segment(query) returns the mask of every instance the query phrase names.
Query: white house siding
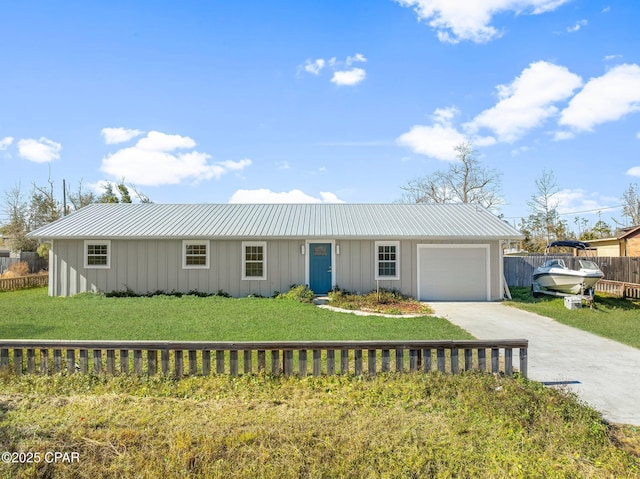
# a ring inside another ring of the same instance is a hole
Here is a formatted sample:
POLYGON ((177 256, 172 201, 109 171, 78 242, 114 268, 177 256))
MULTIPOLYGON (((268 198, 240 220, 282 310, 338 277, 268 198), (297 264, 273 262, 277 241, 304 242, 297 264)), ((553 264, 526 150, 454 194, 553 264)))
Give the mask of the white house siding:
POLYGON ((242 240, 211 240, 210 265, 209 269, 182 269, 182 240, 111 240, 111 267, 107 269, 84 269, 83 240, 56 240, 52 248, 50 270, 50 294, 57 296, 68 296, 85 291, 96 291, 109 292, 129 288, 138 293, 161 291, 169 292, 173 291, 186 292, 193 290, 205 292, 215 292, 222 290, 234 296, 246 296, 252 294, 270 296, 275 291, 287 291, 291 285, 304 283, 305 273, 304 257, 300 247, 305 242, 296 240, 273 240, 267 242, 267 280, 242 280, 242 240))
MULTIPOLYGON (((425 240, 400 240, 400 279, 375 282, 375 240, 341 240, 336 243, 340 248, 340 254, 336 256, 336 285, 346 290, 358 292, 370 292, 378 287, 390 289, 396 289, 407 295, 414 297, 418 297, 418 252, 418 244, 489 244, 490 273, 489 278, 490 300, 502 300, 502 263, 501 250, 499 241, 482 240, 478 241, 459 241, 443 240, 439 241, 425 240)), ((464 270, 457 273, 464 274, 464 270)))
MULTIPOLYGON (((275 291, 287 291, 291 284, 305 284, 305 266, 308 256, 300 251, 305 239, 285 240, 267 240, 267 280, 242 280, 242 240, 210 240, 210 267, 206 269, 182 269, 182 240, 122 240, 112 239, 111 244, 111 267, 107 269, 84 269, 84 240, 54 240, 51 252, 49 293, 55 296, 68 296, 85 291, 109 292, 129 288, 138 293, 161 291, 190 291, 215 292, 221 290, 238 297, 254 294, 269 296, 275 291)), ((502 299, 502 282, 501 253, 498 241, 430 241, 429 240, 400 240, 400 279, 379 281, 379 287, 399 290, 405 294, 417 297, 418 244, 490 244, 490 300, 502 299)), ((376 290, 375 269, 375 240, 346 240, 336 239, 335 243, 341 251, 335 257, 335 281, 337 286, 349 291, 366 292, 376 290)))

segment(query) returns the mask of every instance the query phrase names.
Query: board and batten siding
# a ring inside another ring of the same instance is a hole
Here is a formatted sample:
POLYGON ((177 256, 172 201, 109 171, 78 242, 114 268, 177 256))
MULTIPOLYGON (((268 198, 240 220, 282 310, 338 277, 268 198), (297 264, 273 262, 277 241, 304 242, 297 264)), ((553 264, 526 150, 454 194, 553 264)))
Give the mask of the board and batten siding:
MULTIPOLYGON (((253 294, 270 296, 276 291, 286 292, 292 284, 305 284, 305 270, 308 252, 302 253, 306 238, 286 240, 267 240, 267 280, 242 280, 242 240, 210 240, 209 269, 182 269, 182 240, 111 240, 111 267, 107 269, 84 269, 84 240, 54 240, 51 248, 49 294, 53 296, 68 296, 87 291, 123 291, 129 288, 137 293, 187 291, 215 292, 222 290, 237 298, 253 294)), ((375 280, 375 240, 346 240, 336 239, 334 244, 341 250, 335 256, 335 285, 349 291, 365 293, 380 288, 396 289, 412 297, 417 297, 418 244, 452 244, 452 241, 400 240, 399 280, 375 280)), ((456 241, 455 244, 489 244, 490 266, 490 300, 502 299, 502 258, 498 241, 456 241)))
MULTIPOLYGON (((407 295, 414 297, 418 297, 418 245, 427 244, 431 245, 472 244, 489 244, 489 291, 490 301, 502 300, 502 255, 499 241, 450 241, 400 240, 400 274, 398 280, 375 280, 375 240, 341 240, 336 243, 340 248, 340 254, 336 256, 336 285, 346 290, 365 293, 379 288, 396 289, 407 295)), ((464 275, 465 271, 461 271, 456 274, 464 275)))
POLYGON ((51 250, 49 294, 55 296, 68 296, 87 291, 123 291, 129 288, 138 293, 161 291, 169 292, 173 291, 184 292, 195 290, 203 292, 215 292, 221 290, 238 297, 254 294, 269 296, 276 291, 287 291, 292 284, 303 284, 305 277, 305 260, 300 247, 305 241, 293 240, 273 240, 267 242, 267 280, 242 280, 242 242, 238 240, 210 240, 210 267, 206 269, 182 269, 182 240, 111 240, 111 267, 107 269, 88 269, 84 267, 84 240, 56 240, 51 250))

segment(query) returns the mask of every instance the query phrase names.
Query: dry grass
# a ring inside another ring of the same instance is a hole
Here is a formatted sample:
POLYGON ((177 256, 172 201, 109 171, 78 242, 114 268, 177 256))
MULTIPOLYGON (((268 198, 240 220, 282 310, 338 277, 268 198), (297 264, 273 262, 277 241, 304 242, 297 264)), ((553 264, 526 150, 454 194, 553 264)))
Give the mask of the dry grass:
POLYGON ((2 275, 3 278, 13 278, 17 277, 26 276, 29 274, 29 266, 27 262, 21 261, 10 264, 6 271, 2 275))
POLYGON ((244 477, 391 477, 638 477, 640 466, 636 458, 624 451, 596 412, 581 405, 565 393, 522 380, 511 380, 489 375, 391 374, 370 378, 347 376, 316 378, 275 378, 268 376, 193 378, 181 380, 118 377, 72 376, 3 378, 2 413, 0 445, 3 450, 79 452, 80 461, 75 464, 0 465, 1 477, 111 478, 244 477))

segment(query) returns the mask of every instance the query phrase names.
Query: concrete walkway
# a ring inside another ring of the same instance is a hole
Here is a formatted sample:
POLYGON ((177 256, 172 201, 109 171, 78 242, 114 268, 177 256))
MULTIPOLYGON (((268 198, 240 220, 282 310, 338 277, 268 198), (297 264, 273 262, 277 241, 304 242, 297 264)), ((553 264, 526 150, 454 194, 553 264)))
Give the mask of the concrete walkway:
MULTIPOLYGON (((444 317, 480 339, 514 339, 523 338, 529 340, 528 359, 528 374, 531 379, 545 383, 558 383, 577 393, 582 400, 603 414, 604 418, 610 422, 640 425, 640 350, 559 323, 554 320, 498 303, 435 303, 430 303, 437 316, 444 317)), ((517 354, 514 350, 514 364, 518 365, 517 354)))

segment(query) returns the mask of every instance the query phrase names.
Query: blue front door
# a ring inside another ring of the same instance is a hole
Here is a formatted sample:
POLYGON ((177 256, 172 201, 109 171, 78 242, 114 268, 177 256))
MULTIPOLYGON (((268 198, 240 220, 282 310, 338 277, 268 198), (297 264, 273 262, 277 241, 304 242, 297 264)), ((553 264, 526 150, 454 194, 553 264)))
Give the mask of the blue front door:
POLYGON ((331 243, 309 243, 309 286, 312 291, 317 294, 324 294, 330 291, 332 286, 332 260, 331 243))

